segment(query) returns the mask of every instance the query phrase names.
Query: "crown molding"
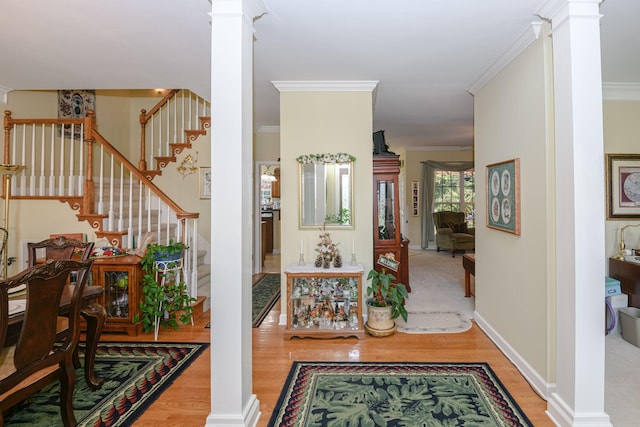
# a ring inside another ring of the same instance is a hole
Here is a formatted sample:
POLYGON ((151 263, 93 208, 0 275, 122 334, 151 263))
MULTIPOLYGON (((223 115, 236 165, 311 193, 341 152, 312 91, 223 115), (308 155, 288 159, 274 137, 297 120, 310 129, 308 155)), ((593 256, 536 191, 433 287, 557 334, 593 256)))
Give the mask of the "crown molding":
POLYGON ((496 75, 501 71, 532 43, 538 38, 542 24, 539 20, 531 23, 488 67, 476 81, 471 84, 467 90, 472 96, 496 75))
POLYGON ((279 133, 280 131, 280 126, 259 126, 257 130, 258 133, 279 133))
POLYGON ((603 82, 602 86, 603 94, 603 100, 614 101, 640 101, 640 84, 636 83, 617 83, 603 82))
MULTIPOLYGON (((555 16, 564 8, 567 6, 567 0, 547 0, 539 7, 535 14, 540 17, 547 20, 551 20, 555 16)), ((597 0, 595 1, 601 1, 597 0)))
POLYGON ((9 87, 0 86, 0 102, 6 104, 7 104, 8 96, 7 98, 8 93, 13 89, 7 88, 9 87))
POLYGON ((473 146, 408 146, 403 148, 408 152, 411 151, 465 151, 472 150, 473 146))
POLYGON ((317 91, 322 92, 327 91, 366 91, 370 92, 375 91, 379 82, 377 81, 272 81, 272 83, 279 92, 298 91, 317 91))

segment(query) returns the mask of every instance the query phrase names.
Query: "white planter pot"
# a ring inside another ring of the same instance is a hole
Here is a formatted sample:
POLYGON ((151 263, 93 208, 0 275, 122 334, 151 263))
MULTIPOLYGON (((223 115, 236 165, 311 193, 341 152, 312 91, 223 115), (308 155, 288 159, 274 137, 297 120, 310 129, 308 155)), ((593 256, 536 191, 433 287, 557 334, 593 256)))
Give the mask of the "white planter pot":
POLYGON ((385 336, 393 334, 395 332, 396 328, 395 320, 391 316, 391 307, 378 307, 367 304, 368 314, 365 329, 368 333, 374 336, 385 336))

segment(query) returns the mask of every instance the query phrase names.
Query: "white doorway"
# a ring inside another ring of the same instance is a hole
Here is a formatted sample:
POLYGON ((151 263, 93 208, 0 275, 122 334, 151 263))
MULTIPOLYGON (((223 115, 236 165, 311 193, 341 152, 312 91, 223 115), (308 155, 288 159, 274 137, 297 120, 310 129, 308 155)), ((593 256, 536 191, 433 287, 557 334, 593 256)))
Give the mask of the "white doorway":
POLYGON ((253 234, 254 239, 253 258, 253 274, 257 274, 263 272, 263 252, 270 249, 269 253, 279 254, 280 248, 280 206, 279 183, 279 174, 280 162, 276 161, 256 161, 254 169, 254 219, 253 223, 254 227, 253 234), (266 223, 266 232, 269 236, 263 236, 263 223, 266 223), (264 240, 270 240, 271 244, 263 249, 263 245, 268 242, 264 240))

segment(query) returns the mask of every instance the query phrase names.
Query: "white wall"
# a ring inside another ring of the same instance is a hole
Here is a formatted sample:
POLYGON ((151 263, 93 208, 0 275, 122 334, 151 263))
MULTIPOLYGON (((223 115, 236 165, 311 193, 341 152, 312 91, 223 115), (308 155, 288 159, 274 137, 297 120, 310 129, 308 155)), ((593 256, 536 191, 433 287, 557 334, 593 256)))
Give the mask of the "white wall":
POLYGON ((476 93, 474 101, 475 115, 476 217, 478 226, 476 232, 476 310, 478 317, 498 340, 505 344, 502 349, 518 360, 519 368, 527 367, 529 380, 540 387, 554 379, 554 325, 553 321, 554 299, 553 271, 554 267, 554 171, 552 138, 547 136, 547 103, 551 95, 545 79, 547 52, 545 48, 546 37, 541 37, 476 93), (486 165, 520 158, 520 193, 521 235, 516 235, 487 228, 486 165))

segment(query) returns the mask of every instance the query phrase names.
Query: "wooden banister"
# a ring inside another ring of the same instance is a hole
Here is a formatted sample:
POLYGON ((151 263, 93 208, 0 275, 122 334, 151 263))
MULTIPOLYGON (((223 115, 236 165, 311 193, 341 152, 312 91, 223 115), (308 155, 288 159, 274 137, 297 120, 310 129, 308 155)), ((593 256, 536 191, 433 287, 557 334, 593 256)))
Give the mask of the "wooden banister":
POLYGON ((147 170, 146 153, 146 132, 145 130, 147 123, 151 118, 157 112, 163 107, 177 94, 179 90, 175 89, 171 89, 148 113, 145 109, 142 109, 140 114, 139 119, 141 126, 140 158, 138 165, 139 170, 147 170))
POLYGON ((147 186, 151 191, 176 212, 177 217, 180 219, 194 219, 199 217, 199 213, 191 213, 184 210, 179 206, 168 196, 141 172, 127 159, 117 150, 101 135, 95 130, 93 134, 96 140, 103 146, 135 176, 147 186))

